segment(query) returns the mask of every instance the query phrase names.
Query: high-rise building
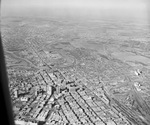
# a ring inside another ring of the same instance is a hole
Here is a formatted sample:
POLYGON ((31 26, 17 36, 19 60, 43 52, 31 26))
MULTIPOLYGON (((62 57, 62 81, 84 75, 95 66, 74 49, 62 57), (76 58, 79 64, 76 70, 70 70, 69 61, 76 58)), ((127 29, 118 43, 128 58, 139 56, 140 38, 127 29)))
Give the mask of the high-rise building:
POLYGON ((60 92, 60 85, 58 85, 56 89, 58 95, 60 92))
POLYGON ((19 91, 15 90, 14 95, 15 98, 18 98, 18 92, 19 91))
POLYGON ((35 96, 37 96, 37 87, 35 87, 35 96))
POLYGON ((47 94, 51 95, 52 93, 52 87, 49 85, 47 85, 47 94))

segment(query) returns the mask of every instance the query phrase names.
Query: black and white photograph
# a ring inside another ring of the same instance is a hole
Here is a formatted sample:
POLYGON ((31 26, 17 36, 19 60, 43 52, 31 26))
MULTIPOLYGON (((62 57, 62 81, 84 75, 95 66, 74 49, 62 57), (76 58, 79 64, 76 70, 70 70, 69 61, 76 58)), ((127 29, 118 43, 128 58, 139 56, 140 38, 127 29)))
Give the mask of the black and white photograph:
POLYGON ((1 24, 0 24, 2 44, 8 83, 4 83, 8 88, 8 93, 10 96, 10 105, 13 120, 15 125, 150 125, 150 0, 1 0, 1 24))

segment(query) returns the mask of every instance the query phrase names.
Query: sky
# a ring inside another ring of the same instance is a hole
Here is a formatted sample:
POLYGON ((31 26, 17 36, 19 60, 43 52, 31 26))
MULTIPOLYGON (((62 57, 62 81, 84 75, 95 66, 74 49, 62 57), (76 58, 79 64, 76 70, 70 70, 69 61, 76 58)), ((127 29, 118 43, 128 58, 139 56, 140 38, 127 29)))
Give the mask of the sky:
POLYGON ((71 17, 75 16, 84 17, 93 17, 118 15, 121 17, 122 16, 136 16, 141 17, 148 18, 148 0, 2 0, 1 3, 1 15, 4 16, 22 16, 41 17, 48 16, 46 17, 55 16, 62 16, 71 17))

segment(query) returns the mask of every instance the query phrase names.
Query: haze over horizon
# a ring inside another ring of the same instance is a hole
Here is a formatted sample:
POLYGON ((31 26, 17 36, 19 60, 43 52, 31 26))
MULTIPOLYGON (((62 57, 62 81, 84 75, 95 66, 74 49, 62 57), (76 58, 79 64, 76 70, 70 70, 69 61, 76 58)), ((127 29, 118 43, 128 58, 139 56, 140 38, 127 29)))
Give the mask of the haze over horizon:
POLYGON ((27 0, 3 0, 1 3, 1 15, 3 16, 10 17, 8 16, 23 17, 57 17, 76 18, 91 18, 112 17, 127 18, 148 19, 148 10, 147 1, 145 0, 125 0, 127 1, 121 0, 27 0))

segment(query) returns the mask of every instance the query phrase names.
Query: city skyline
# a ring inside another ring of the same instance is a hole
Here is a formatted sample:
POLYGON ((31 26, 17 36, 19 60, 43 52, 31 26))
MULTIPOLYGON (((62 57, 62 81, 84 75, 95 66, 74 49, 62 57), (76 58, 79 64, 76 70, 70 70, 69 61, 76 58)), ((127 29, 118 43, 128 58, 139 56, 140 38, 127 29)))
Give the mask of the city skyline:
POLYGON ((149 82, 150 78, 150 43, 149 2, 146 0, 27 0, 4 0, 1 6, 1 33, 7 72, 8 78, 8 84, 11 100, 14 121, 16 125, 91 125, 150 125, 150 86, 149 82))

